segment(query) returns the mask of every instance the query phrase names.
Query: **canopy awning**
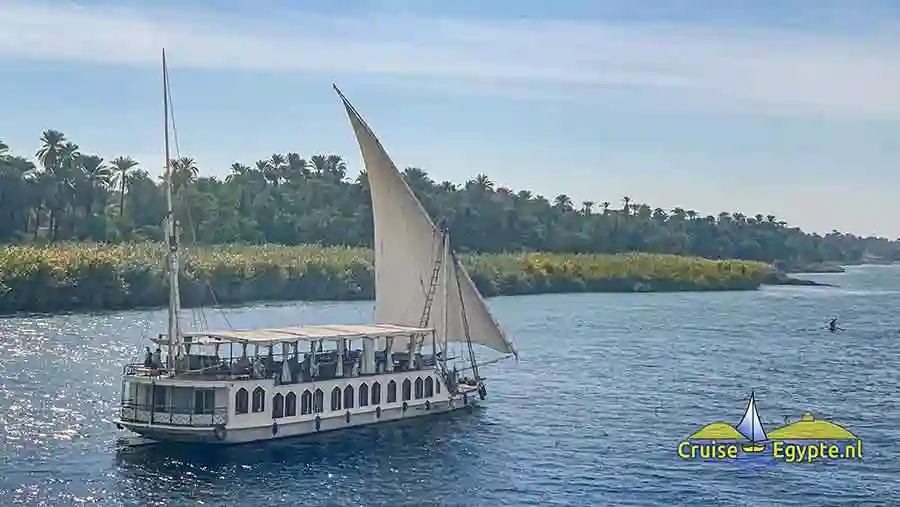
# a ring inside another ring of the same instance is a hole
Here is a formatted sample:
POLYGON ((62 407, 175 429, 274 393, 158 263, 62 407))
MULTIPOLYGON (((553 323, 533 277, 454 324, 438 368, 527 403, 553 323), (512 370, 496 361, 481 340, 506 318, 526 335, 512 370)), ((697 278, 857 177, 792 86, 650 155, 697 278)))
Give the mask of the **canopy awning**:
MULTIPOLYGON (((312 341, 350 339, 367 337, 372 338, 381 338, 429 334, 433 332, 433 328, 424 328, 384 324, 348 324, 344 325, 318 325, 293 327, 194 332, 184 333, 184 344, 212 345, 226 343, 242 343, 266 346, 279 343, 291 343, 299 341, 312 341)), ((157 340, 153 342, 164 343, 168 340, 157 340)))

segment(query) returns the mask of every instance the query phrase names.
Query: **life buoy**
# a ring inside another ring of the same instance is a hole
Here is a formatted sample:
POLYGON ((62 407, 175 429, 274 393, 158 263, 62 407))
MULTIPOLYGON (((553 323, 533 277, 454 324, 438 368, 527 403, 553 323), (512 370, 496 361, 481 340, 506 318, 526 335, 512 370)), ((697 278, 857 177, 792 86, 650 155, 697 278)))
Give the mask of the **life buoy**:
POLYGON ((226 431, 224 427, 220 425, 214 428, 214 434, 217 440, 221 441, 225 439, 226 435, 226 431))
POLYGON ((278 431, 278 426, 277 422, 273 422, 272 429, 271 431, 273 436, 277 435, 278 431))
POLYGON ((376 417, 380 419, 381 415, 381 408, 382 407, 378 406, 375 411, 376 417))
POLYGON ((429 400, 426 400, 425 405, 426 410, 430 410, 431 409, 431 405, 429 400))
POLYGON ((348 411, 346 411, 345 415, 345 419, 346 423, 349 423, 351 419, 351 413, 348 411))
POLYGON ((405 413, 408 407, 408 405, 406 401, 404 401, 402 405, 402 411, 405 413))
POLYGON ((486 387, 484 384, 480 384, 478 390, 480 399, 485 401, 486 395, 486 387))
POLYGON ((321 422, 321 418, 318 414, 315 419, 315 427, 316 431, 319 431, 320 430, 321 422))

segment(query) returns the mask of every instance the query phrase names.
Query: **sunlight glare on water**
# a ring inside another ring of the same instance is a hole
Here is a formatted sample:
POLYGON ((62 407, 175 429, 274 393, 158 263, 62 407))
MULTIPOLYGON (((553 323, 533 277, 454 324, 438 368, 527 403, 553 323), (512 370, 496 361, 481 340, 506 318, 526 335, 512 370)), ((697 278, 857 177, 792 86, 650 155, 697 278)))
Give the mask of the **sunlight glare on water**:
MULTIPOLYGON (((122 364, 137 357, 151 335, 164 329, 165 311, 49 316, 20 316, 0 319, 0 505, 212 505, 582 505, 887 505, 900 496, 898 445, 900 358, 896 344, 900 327, 900 267, 868 266, 849 269, 848 274, 808 275, 841 286, 837 288, 776 287, 753 292, 654 294, 586 294, 496 298, 489 303, 520 349, 521 361, 487 366, 489 405, 474 412, 312 438, 208 450, 169 446, 119 450, 114 441, 124 434, 113 427, 122 364), (683 462, 674 456, 677 442, 711 421, 738 422, 750 392, 754 390, 763 424, 774 426, 807 410, 844 425, 863 439, 864 461, 817 465, 683 462), (846 332, 831 335, 823 328, 836 315, 846 332)), ((266 327, 334 322, 364 322, 371 314, 371 303, 269 305, 226 310, 233 327, 266 327)), ((212 327, 226 327, 220 310, 205 311, 212 327)))

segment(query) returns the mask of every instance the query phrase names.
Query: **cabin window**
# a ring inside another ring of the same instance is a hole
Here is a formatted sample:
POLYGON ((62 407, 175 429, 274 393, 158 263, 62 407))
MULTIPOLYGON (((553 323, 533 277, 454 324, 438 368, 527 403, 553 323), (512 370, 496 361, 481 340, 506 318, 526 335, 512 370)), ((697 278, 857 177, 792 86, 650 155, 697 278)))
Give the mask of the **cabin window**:
POLYGON ((236 392, 235 397, 235 414, 247 414, 249 410, 249 394, 247 390, 242 387, 236 392))
POLYGON ((424 383, 424 397, 429 398, 434 395, 433 388, 434 388, 432 376, 431 378, 430 376, 425 378, 424 383))
POLYGON ((369 399, 368 384, 362 383, 359 387, 359 402, 358 407, 364 407, 369 405, 369 399))
POLYGON ((423 379, 420 377, 418 377, 415 382, 415 399, 419 399, 423 398, 424 394, 424 388, 423 379))
POLYGON ((284 398, 282 394, 278 393, 273 397, 272 418, 280 418, 284 416, 284 398))
POLYGON ((168 394, 169 388, 162 386, 153 386, 153 406, 154 411, 159 412, 168 412, 168 394))
POLYGON ((391 380, 388 385, 387 392, 387 403, 393 403, 397 401, 397 386, 395 381, 391 380))
POLYGON ((312 395, 309 390, 305 390, 301 396, 301 415, 306 415, 312 413, 312 395))
POLYGON ((291 417, 297 415, 297 395, 292 391, 287 394, 284 398, 284 417, 291 417))
POLYGON ((379 405, 381 397, 381 387, 379 382, 374 382, 372 386, 372 391, 371 395, 372 405, 379 405))
POLYGON ((441 393, 441 383, 439 379, 437 378, 435 378, 434 384, 436 393, 439 394, 441 393))
POLYGON ((316 389, 313 399, 313 409, 314 413, 322 413, 324 410, 324 392, 320 389, 316 389))
POLYGON ((256 413, 265 411, 265 391, 262 387, 258 387, 254 389, 252 397, 252 412, 256 413))
POLYGON ((402 401, 409 401, 411 398, 411 388, 412 384, 409 379, 404 379, 402 386, 402 401))
POLYGON ((341 411, 342 392, 339 387, 335 387, 332 391, 331 396, 331 411, 341 411))
POLYGON ((354 396, 356 393, 353 392, 353 386, 348 386, 344 388, 344 408, 353 408, 354 396))
POLYGON ((215 390, 210 389, 194 390, 194 414, 204 414, 208 415, 213 414, 215 407, 215 390))

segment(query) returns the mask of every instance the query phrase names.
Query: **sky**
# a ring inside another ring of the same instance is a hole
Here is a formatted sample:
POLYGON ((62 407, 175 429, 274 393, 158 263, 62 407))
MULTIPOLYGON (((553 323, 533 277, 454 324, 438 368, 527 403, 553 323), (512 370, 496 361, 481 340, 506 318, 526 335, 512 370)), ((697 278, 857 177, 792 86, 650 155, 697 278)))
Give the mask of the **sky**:
POLYGON ((84 150, 107 158, 130 154, 154 175, 162 172, 163 154, 160 53, 166 47, 179 154, 195 158, 202 174, 223 176, 235 160, 250 164, 274 153, 336 153, 345 157, 352 175, 362 166, 347 117, 330 85, 336 82, 377 134, 399 167, 422 166, 436 181, 462 182, 484 172, 499 186, 530 190, 550 198, 563 192, 576 201, 621 203, 623 195, 653 207, 694 209, 705 215, 726 211, 777 216, 808 231, 826 233, 834 229, 864 235, 900 237, 900 3, 887 0, 643 0, 495 0, 304 0, 153 0, 0 0, 0 136, 18 155, 33 156, 43 129, 61 130, 84 150))

